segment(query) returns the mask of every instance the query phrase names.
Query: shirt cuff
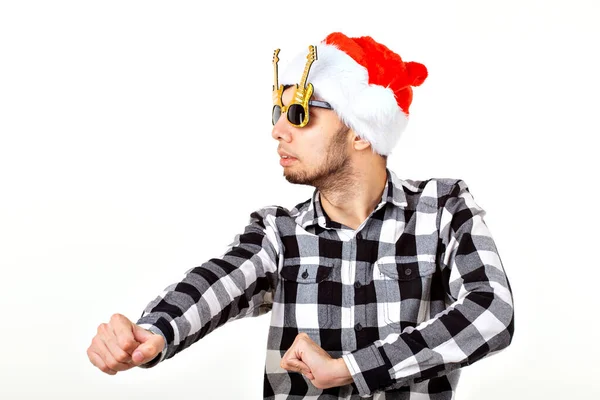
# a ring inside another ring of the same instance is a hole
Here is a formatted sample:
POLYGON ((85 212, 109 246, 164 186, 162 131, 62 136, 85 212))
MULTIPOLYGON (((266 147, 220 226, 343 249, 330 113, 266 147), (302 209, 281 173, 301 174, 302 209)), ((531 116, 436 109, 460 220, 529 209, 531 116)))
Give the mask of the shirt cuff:
POLYGON ((395 381, 391 376, 389 372, 392 368, 391 363, 383 351, 374 344, 347 354, 342 355, 348 369, 354 381, 360 396, 365 397, 372 395, 373 392, 382 390, 386 387, 391 386, 395 381))
POLYGON ((159 335, 163 336, 164 342, 165 344, 163 350, 153 359, 143 364, 138 365, 139 368, 151 368, 158 364, 159 362, 163 361, 166 355, 167 349, 167 340, 165 336, 160 329, 155 326, 156 325, 142 323, 142 324, 137 325, 143 328, 149 330, 155 334, 159 334, 159 335))

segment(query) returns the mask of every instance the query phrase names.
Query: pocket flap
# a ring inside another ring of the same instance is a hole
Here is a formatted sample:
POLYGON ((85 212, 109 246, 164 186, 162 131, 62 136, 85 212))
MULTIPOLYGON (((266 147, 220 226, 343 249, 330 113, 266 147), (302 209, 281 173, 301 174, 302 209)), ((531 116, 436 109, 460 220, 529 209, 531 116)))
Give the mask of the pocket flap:
POLYGON ((392 279, 401 280, 410 280, 430 275, 434 273, 436 268, 435 255, 419 255, 417 256, 397 256, 383 257, 377 261, 377 266, 381 272, 392 279))
POLYGON ((280 271, 280 274, 284 279, 301 283, 318 283, 329 277, 334 267, 334 261, 330 260, 314 260, 294 258, 284 260, 283 265, 280 271))

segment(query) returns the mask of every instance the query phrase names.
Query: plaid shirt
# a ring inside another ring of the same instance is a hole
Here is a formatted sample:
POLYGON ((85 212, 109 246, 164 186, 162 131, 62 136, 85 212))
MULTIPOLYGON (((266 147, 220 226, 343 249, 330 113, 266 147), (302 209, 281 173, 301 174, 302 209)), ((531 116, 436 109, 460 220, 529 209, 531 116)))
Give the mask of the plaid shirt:
POLYGON ((510 344, 514 329, 512 292, 493 239, 483 219, 485 211, 476 204, 465 182, 459 179, 435 178, 421 181, 400 179, 388 168, 386 185, 380 203, 366 220, 355 230, 331 220, 321 206, 318 190, 306 201, 289 210, 278 206, 266 207, 252 213, 249 224, 221 256, 187 271, 181 281, 170 286, 147 306, 137 324, 165 337, 166 347, 156 358, 141 367, 149 368, 181 351, 225 323, 245 317, 256 317, 271 311, 264 375, 264 399, 438 399, 453 399, 462 367, 502 350, 510 344), (280 360, 300 332, 304 332, 334 358, 343 358, 354 380, 351 384, 322 390, 316 388, 301 374, 280 368, 280 360))

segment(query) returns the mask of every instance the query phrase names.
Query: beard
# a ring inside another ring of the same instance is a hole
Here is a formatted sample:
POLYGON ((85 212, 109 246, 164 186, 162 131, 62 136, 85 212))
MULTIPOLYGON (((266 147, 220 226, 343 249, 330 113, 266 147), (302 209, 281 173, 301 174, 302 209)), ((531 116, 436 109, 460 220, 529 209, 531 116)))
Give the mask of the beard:
POLYGON ((346 133, 350 130, 347 126, 342 126, 333 136, 332 140, 327 147, 325 159, 323 163, 310 171, 284 172, 284 175, 287 181, 294 184, 300 184, 313 186, 319 189, 326 188, 330 189, 336 187, 344 185, 351 171, 350 159, 347 148, 347 137, 346 133))

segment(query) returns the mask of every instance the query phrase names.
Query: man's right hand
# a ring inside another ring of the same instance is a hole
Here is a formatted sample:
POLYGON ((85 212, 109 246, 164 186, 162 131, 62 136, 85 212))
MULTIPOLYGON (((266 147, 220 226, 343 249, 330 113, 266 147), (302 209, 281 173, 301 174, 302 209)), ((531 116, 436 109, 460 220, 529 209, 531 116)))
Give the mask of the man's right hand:
POLYGON ((114 314, 108 323, 100 324, 90 346, 87 350, 88 357, 91 363, 107 374, 114 375, 118 372, 127 370, 150 361, 163 350, 165 342, 162 335, 156 334, 137 325, 121 314, 114 314))

